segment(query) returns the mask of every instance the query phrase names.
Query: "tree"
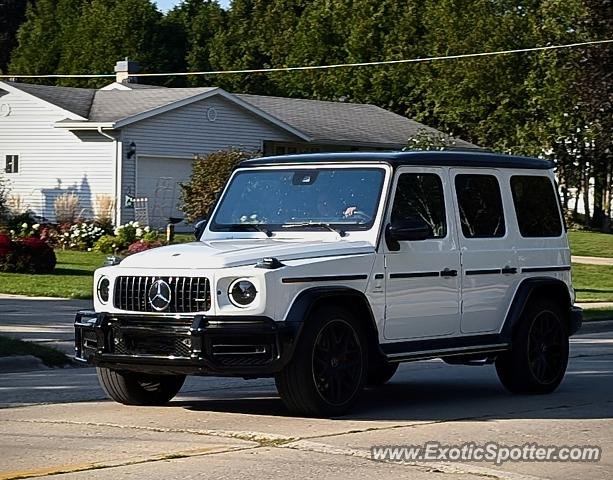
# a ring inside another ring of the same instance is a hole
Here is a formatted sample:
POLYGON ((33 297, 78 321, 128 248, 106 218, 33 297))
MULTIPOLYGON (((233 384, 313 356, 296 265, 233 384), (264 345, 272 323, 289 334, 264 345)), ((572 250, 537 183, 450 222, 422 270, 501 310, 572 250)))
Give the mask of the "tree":
MULTIPOLYGON (((613 196, 613 49, 608 45, 594 45, 582 50, 575 66, 578 73, 574 86, 576 95, 580 98, 579 107, 588 132, 583 145, 589 157, 589 165, 594 178, 594 199, 591 227, 611 231, 611 212, 613 196)), ((583 0, 586 10, 579 23, 580 30, 587 39, 605 39, 613 37, 613 2, 609 0, 583 0)), ((589 213, 588 183, 585 181, 584 198, 589 213)))
MULTIPOLYGON (((127 57, 143 66, 147 71, 159 72, 166 69, 160 30, 162 15, 149 0, 93 0, 84 5, 80 18, 72 30, 65 35, 59 66, 60 71, 75 74, 91 73, 95 74, 112 73, 117 60, 127 57)), ((83 81, 68 79, 60 83, 65 84, 98 87, 109 82, 104 79, 94 79, 83 81)))
POLYGON ((34 4, 28 4, 26 12, 26 20, 19 29, 17 36, 18 45, 12 53, 9 68, 9 73, 28 75, 56 73, 61 52, 61 37, 60 26, 56 14, 57 0, 39 0, 34 4))
POLYGON ((19 27, 25 19, 26 12, 27 0, 2 0, 0 3, 0 73, 6 72, 9 62, 11 52, 17 44, 16 34, 19 27))
POLYGON ((181 194, 182 210, 185 214, 189 222, 194 222, 207 216, 235 167, 242 161, 259 156, 258 153, 232 149, 234 150, 223 150, 196 157, 194 164, 192 174, 188 182, 181 184, 181 194))
MULTIPOLYGON (((167 14, 163 22, 167 28, 172 29, 173 35, 170 39, 176 50, 174 57, 177 61, 176 66, 172 71, 208 71, 212 69, 210 61, 213 38, 221 32, 225 23, 225 12, 216 0, 186 0, 167 14)), ((209 84, 211 80, 201 76, 187 77, 187 83, 191 86, 199 86, 209 84)))

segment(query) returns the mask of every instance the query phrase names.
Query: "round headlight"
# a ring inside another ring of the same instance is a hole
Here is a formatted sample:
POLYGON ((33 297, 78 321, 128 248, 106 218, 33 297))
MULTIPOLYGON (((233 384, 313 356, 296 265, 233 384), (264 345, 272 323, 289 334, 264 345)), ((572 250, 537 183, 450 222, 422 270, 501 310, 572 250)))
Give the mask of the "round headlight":
POLYGON ((255 300, 257 293, 255 286, 252 282, 244 279, 240 279, 233 282, 230 286, 228 292, 229 298, 234 305, 238 307, 245 307, 252 303, 255 300))
POLYGON ((109 279, 107 277, 103 277, 98 281, 97 290, 99 300, 103 303, 107 303, 109 299, 110 283, 109 279))

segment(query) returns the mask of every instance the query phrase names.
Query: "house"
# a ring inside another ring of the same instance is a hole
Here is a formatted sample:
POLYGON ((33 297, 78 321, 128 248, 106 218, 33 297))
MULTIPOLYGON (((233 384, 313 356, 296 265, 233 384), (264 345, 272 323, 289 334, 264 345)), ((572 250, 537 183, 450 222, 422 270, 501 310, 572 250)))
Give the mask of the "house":
MULTIPOLYGON (((0 162, 4 163, 12 194, 19 196, 22 204, 47 219, 54 219, 54 199, 67 192, 77 193, 84 217, 94 216, 96 196, 107 195, 116 198, 115 223, 123 223, 135 217, 133 198, 146 198, 150 224, 157 227, 165 225, 170 217, 182 217, 179 207, 180 183, 189 178, 194 156, 232 147, 262 152, 266 155, 310 151, 314 152, 352 150, 397 149, 404 147, 408 138, 423 130, 437 132, 421 124, 372 105, 307 100, 264 96, 232 94, 218 88, 168 88, 126 83, 126 62, 118 62, 118 80, 102 89, 70 88, 0 81, 0 162)), ((475 148, 471 144, 457 140, 459 147, 475 148)))

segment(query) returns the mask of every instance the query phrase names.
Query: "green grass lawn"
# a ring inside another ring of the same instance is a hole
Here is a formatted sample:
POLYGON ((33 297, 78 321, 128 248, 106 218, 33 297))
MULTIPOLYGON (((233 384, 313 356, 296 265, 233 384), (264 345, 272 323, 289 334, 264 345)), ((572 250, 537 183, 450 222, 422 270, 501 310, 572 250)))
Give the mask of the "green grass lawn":
POLYGON ((0 336, 0 357, 19 355, 29 355, 37 357, 47 366, 63 366, 71 363, 71 359, 62 352, 51 347, 34 343, 11 338, 4 336, 0 336))
POLYGON ((613 257, 613 234, 607 234, 583 231, 570 231, 568 234, 572 254, 580 256, 609 257, 613 257))
POLYGON ((613 320, 613 309, 607 308, 600 309, 583 309, 583 321, 594 321, 613 320))
POLYGON ((577 297, 577 301, 582 302, 613 302, 613 266, 605 266, 581 264, 573 264, 572 270, 573 282, 577 297))
POLYGON ((56 251, 57 265, 54 274, 44 275, 19 274, 15 273, 0 273, 0 293, 17 294, 32 296, 39 296, 73 298, 87 299, 92 298, 93 280, 93 271, 103 265, 106 255, 98 253, 88 252, 64 251, 56 251))

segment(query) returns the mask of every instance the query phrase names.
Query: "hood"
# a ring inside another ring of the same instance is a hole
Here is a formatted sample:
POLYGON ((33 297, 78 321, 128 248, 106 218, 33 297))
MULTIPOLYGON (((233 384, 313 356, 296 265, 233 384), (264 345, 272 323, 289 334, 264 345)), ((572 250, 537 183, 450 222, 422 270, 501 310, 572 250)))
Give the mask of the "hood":
POLYGON ((203 242, 194 242, 157 248, 127 257, 121 263, 118 267, 135 268, 174 268, 185 269, 234 267, 253 264, 266 257, 274 257, 282 261, 344 255, 374 253, 374 248, 369 242, 363 241, 350 242, 346 241, 288 241, 269 239, 250 239, 238 240, 234 239, 203 242))

